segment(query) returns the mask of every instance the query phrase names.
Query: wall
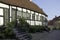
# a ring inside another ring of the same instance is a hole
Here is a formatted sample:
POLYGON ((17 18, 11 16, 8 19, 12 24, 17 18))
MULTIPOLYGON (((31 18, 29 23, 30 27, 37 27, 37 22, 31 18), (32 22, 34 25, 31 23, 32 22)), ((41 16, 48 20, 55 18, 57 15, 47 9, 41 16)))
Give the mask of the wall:
POLYGON ((10 20, 10 22, 15 20, 20 17, 23 18, 23 16, 30 25, 44 25, 45 26, 47 22, 46 21, 45 23, 43 18, 41 22, 40 20, 41 20, 40 16, 42 16, 47 19, 48 18, 44 15, 40 13, 36 12, 35 11, 23 8, 12 6, 1 3, 0 4, 0 18, 2 14, 2 17, 3 15, 4 21, 1 17, 0 20, 1 20, 0 25, 2 25, 8 23, 10 20), (5 9, 5 13, 4 11, 5 9), (1 8, 2 8, 2 9, 1 10, 1 8), (4 18, 4 16, 5 16, 5 17, 4 18), (43 23, 44 23, 45 24, 43 24, 43 23))

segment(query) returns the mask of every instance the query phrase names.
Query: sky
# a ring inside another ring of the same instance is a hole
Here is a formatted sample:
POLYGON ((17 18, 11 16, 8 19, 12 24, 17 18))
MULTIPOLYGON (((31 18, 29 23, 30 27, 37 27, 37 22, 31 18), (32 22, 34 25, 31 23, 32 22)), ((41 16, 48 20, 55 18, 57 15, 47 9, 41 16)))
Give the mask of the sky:
POLYGON ((48 20, 52 20, 56 15, 57 17, 60 16, 60 0, 32 0, 32 2, 33 2, 39 6, 39 7, 43 9, 43 10, 48 16, 48 20))

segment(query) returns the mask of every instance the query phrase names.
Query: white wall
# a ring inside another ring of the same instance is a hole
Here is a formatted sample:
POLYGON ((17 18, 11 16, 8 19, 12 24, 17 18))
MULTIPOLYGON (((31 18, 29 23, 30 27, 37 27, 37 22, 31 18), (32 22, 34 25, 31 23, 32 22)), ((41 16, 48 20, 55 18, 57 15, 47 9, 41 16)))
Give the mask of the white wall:
POLYGON ((0 17, 0 25, 3 25, 3 17, 0 17))
POLYGON ((38 24, 42 26, 42 22, 38 22, 40 23, 38 24))
MULTIPOLYGON (((0 25, 3 25, 3 17, 0 17, 0 25)), ((3 9, 0 8, 0 15, 3 16, 3 9)))
POLYGON ((26 9, 23 9, 23 12, 26 12, 26 9))
POLYGON ((30 10, 27 10, 28 13, 30 13, 30 10))
POLYGON ((31 21, 31 25, 34 25, 34 21, 31 21))
POLYGON ((3 15, 3 10, 4 9, 0 8, 0 15, 3 15))
POLYGON ((14 6, 10 6, 15 9, 17 8, 14 6))
MULTIPOLYGON (((33 21, 30 22, 29 20, 26 21, 30 24, 31 22, 31 25, 35 25, 34 24, 38 25, 42 25, 42 22, 36 21, 35 22, 33 21)), ((9 5, 8 5, 1 3, 0 2, 0 7, 7 8, 9 8, 9 5)), ((12 13, 12 9, 11 8, 17 9, 16 8, 16 7, 12 6, 10 6, 10 17, 12 13)), ((38 20, 40 20, 40 16, 43 15, 41 16, 48 18, 44 15, 39 13, 38 20)), ((0 9, 0 15, 3 15, 3 9, 0 9)), ((38 15, 37 11, 35 14, 35 21, 37 19, 36 15, 38 15)), ((31 20, 32 18, 32 14, 34 14, 34 11, 31 11, 31 20)), ((22 8, 17 7, 18 11, 19 10, 22 11, 22 8)), ((23 9, 24 12, 26 12, 26 9, 23 9)), ((27 10, 28 13, 30 13, 30 10, 27 10)), ((1 21, 0 24, 4 23, 1 21)), ((0 20, 4 20, 1 18, 0 20)), ((11 20, 11 19, 10 18, 10 20, 11 20)), ((44 22, 44 24, 45 24, 45 23, 44 22)))
POLYGON ((34 24, 39 25, 39 22, 37 21, 34 22, 36 23, 34 24))
POLYGON ((22 11, 22 8, 17 7, 18 10, 22 11))
POLYGON ((0 7, 7 8, 9 8, 9 6, 5 4, 1 3, 0 2, 0 7))
POLYGON ((42 25, 42 22, 36 21, 35 20, 36 25, 42 25))
POLYGON ((31 21, 30 20, 26 20, 27 22, 27 23, 31 24, 31 21))

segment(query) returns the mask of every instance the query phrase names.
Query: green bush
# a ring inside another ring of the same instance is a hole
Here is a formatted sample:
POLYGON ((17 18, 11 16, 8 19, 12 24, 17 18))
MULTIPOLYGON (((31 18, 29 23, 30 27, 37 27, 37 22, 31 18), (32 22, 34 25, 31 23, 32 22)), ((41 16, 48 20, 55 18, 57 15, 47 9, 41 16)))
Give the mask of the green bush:
POLYGON ((30 28, 29 26, 29 32, 31 33, 35 33, 36 31, 36 27, 35 26, 31 26, 30 28))
POLYGON ((29 29, 29 32, 33 33, 38 32, 42 32, 46 30, 44 26, 37 25, 33 25, 35 26, 31 26, 29 29))
POLYGON ((17 29, 18 27, 21 31, 28 32, 29 30, 30 25, 26 22, 24 18, 19 18, 19 23, 17 25, 17 29))
POLYGON ((1 30, 3 32, 0 32, 1 35, 2 33, 1 38, 15 38, 15 33, 14 35, 13 30, 15 23, 16 22, 10 22, 5 25, 7 26, 3 26, 6 28, 1 30))
POLYGON ((15 21, 7 23, 6 27, 4 31, 5 31, 5 34, 6 38, 13 38, 15 35, 13 31, 13 29, 15 25, 15 21))

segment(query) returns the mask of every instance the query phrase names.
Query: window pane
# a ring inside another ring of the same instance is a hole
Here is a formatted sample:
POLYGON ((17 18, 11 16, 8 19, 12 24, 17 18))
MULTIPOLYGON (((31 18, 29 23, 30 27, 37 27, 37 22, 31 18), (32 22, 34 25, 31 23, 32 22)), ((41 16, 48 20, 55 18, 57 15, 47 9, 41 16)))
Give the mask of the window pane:
POLYGON ((8 23, 9 19, 8 15, 9 16, 8 14, 9 12, 7 8, 5 8, 4 11, 4 17, 5 15, 4 19, 5 18, 4 22, 5 20, 5 25, 8 23))
POLYGON ((32 14, 32 20, 35 20, 35 14, 32 14))
POLYGON ((27 13, 26 17, 27 15, 27 19, 31 19, 31 14, 27 13))
POLYGON ((16 16, 15 12, 16 14, 16 9, 12 9, 12 15, 11 13, 12 19, 13 22, 15 19, 15 14, 16 16))
POLYGON ((37 16, 36 14, 35 19, 38 20, 38 15, 37 16))
POLYGON ((23 16, 26 20, 27 16, 27 13, 23 12, 23 16))
POLYGON ((0 17, 0 25, 3 25, 3 17, 0 17))
POLYGON ((4 9, 0 8, 0 15, 3 15, 3 10, 4 9))
POLYGON ((43 21, 43 16, 40 16, 40 21, 43 21))
POLYGON ((20 17, 22 18, 22 12, 18 10, 17 13, 17 18, 21 18, 20 17))

